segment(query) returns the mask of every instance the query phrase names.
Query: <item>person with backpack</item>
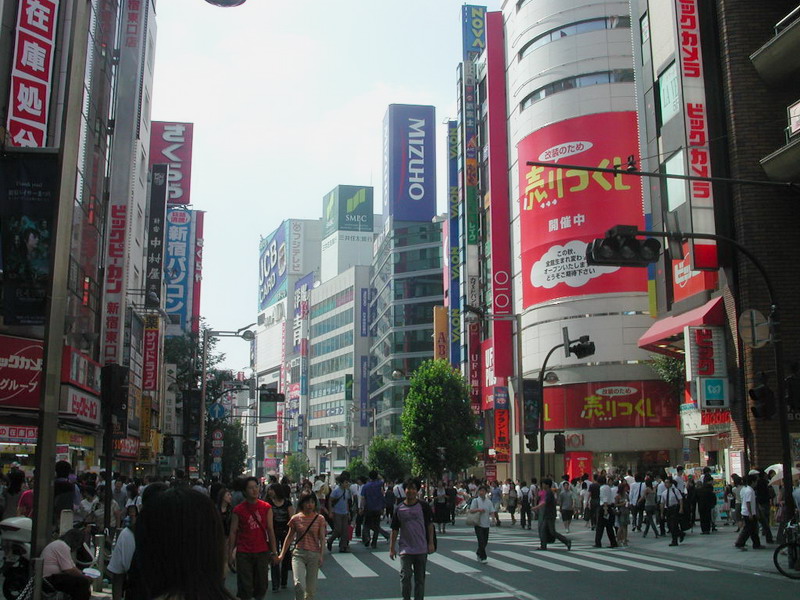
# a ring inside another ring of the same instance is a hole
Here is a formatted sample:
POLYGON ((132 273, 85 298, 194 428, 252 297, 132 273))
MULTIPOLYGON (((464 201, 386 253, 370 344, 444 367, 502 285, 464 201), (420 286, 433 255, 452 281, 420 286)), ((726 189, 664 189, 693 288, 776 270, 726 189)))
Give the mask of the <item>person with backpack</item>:
POLYGON ((329 497, 329 511, 332 517, 333 523, 333 530, 327 540, 327 549, 331 552, 334 541, 339 538, 339 552, 344 553, 349 552, 350 507, 352 499, 348 481, 341 475, 336 478, 337 487, 331 493, 329 497))
POLYGON ((411 600, 412 577, 414 581, 414 599, 420 600, 424 597, 426 564, 428 555, 435 552, 435 532, 433 524, 433 512, 429 504, 417 497, 421 482, 414 479, 404 481, 404 501, 396 506, 392 520, 389 556, 393 561, 396 555, 395 546, 399 535, 400 541, 399 546, 401 561, 401 587, 403 600, 411 600))

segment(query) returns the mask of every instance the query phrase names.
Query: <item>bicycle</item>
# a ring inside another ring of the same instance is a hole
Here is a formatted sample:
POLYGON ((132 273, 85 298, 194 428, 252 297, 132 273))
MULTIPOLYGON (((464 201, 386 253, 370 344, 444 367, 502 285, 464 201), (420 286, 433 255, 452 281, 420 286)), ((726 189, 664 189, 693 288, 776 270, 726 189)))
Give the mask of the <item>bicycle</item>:
POLYGON ((800 579, 800 523, 796 520, 792 520, 787 525, 784 532, 785 540, 775 551, 773 557, 773 561, 778 571, 785 576, 794 579, 800 579))

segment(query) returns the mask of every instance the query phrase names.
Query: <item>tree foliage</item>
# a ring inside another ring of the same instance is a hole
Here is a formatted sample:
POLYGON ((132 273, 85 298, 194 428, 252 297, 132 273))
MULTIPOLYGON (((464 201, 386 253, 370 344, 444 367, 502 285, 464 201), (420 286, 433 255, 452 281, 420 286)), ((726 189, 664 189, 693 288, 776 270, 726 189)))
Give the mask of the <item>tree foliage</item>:
POLYGON ((293 453, 285 458, 284 463, 284 474, 293 482, 298 482, 309 476, 310 470, 309 460, 305 454, 297 453, 293 453))
POLYGON ((206 428, 205 449, 206 463, 205 462, 206 478, 216 474, 211 472, 212 456, 212 437, 211 432, 215 429, 221 429, 223 433, 222 471, 218 474, 222 482, 229 482, 242 474, 246 466, 247 450, 242 423, 237 420, 217 420, 205 419, 206 428))
POLYGON ((665 355, 652 355, 651 367, 661 379, 670 385, 672 392, 673 399, 680 404, 685 390, 686 377, 685 372, 685 362, 676 358, 669 357, 665 355))
POLYGON ((371 441, 368 451, 368 465, 370 470, 376 470, 385 478, 392 481, 407 477, 411 472, 411 460, 406 452, 401 439, 376 436, 371 441))
POLYGON ((427 360, 415 371, 410 380, 410 388, 406 398, 401 419, 403 427, 403 441, 412 459, 413 472, 419 475, 439 476, 446 470, 457 472, 475 464, 475 451, 470 438, 475 432, 475 422, 469 403, 468 387, 461 374, 450 366, 448 360, 427 360))
POLYGON ((347 466, 347 470, 350 474, 353 481, 359 477, 367 477, 370 469, 366 463, 359 457, 354 457, 347 466))

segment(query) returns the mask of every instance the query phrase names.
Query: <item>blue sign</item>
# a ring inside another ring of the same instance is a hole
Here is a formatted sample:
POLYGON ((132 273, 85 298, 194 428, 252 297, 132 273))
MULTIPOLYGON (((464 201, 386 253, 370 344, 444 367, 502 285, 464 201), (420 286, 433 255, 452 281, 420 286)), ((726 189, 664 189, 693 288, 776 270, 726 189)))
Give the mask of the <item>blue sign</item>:
POLYGON ((463 60, 475 60, 482 52, 486 46, 486 21, 485 16, 486 10, 485 6, 464 5, 462 8, 462 28, 463 60))
POLYGON ((396 221, 430 222, 436 211, 436 177, 435 140, 436 136, 435 107, 429 106, 392 104, 388 108, 384 121, 384 200, 383 213, 385 218, 390 216, 396 221))
POLYGON ((369 356, 361 356, 360 361, 360 379, 359 402, 359 408, 360 426, 365 427, 369 425, 368 418, 369 392, 369 356))
POLYGON ((458 122, 451 119, 448 123, 448 173, 449 215, 449 301, 450 344, 450 361, 454 368, 460 368, 461 362, 462 333, 460 312, 461 306, 461 264, 459 212, 460 199, 458 185, 459 177, 458 162, 458 122))
POLYGON ((287 234, 288 222, 284 221, 271 235, 260 241, 259 273, 258 310, 263 310, 287 296, 287 271, 288 261, 287 234))
POLYGON ((713 409, 718 409, 729 408, 728 393, 728 383, 727 378, 713 378, 699 377, 697 380, 698 393, 700 402, 700 408, 713 409))
POLYGON ((211 464, 211 471, 214 473, 220 473, 222 470, 222 463, 220 462, 216 462, 211 464))
POLYGON ((216 447, 218 448, 212 448, 211 453, 212 457, 222 457, 223 452, 223 448, 222 448, 216 447))
POLYGON ((211 419, 221 419, 225 417, 226 411, 225 407, 221 403, 215 402, 209 406, 207 410, 208 414, 211 419))
POLYGON ((188 330, 193 279, 191 269, 192 247, 192 211, 182 208, 168 207, 166 221, 167 220, 164 254, 164 267, 166 283, 165 311, 172 317, 177 316, 179 320, 179 324, 184 330, 188 330))

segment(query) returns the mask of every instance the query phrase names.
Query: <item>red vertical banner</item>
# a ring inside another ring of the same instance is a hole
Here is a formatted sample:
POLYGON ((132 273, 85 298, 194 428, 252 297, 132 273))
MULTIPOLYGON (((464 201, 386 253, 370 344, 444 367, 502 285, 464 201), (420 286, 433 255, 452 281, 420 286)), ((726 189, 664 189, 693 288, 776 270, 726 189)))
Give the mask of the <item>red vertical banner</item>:
POLYGON ((200 311, 202 276, 203 250, 203 245, 204 211, 193 211, 193 216, 195 220, 193 250, 194 248, 193 265, 194 263, 192 284, 193 288, 192 299, 192 312, 191 316, 192 330, 195 334, 199 333, 200 311))
POLYGON ((480 330, 479 325, 473 323, 469 325, 468 340, 469 372, 470 400, 470 405, 474 414, 480 414, 482 406, 481 387, 481 349, 480 330))
POLYGON ((159 320, 157 316, 151 315, 145 316, 145 323, 143 345, 144 346, 143 359, 142 387, 143 391, 153 391, 158 389, 158 374, 159 344, 159 320))
POLYGON ((150 165, 157 164, 168 164, 170 168, 168 180, 168 202, 172 204, 189 205, 190 201, 193 135, 193 124, 189 123, 153 121, 151 125, 152 129, 150 147, 150 165))
POLYGON ((581 477, 585 473, 591 475, 593 471, 593 453, 589 451, 567 451, 564 456, 564 472, 569 476, 570 480, 581 477))

